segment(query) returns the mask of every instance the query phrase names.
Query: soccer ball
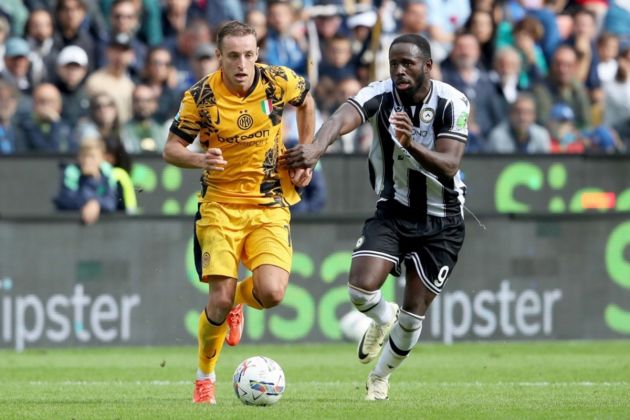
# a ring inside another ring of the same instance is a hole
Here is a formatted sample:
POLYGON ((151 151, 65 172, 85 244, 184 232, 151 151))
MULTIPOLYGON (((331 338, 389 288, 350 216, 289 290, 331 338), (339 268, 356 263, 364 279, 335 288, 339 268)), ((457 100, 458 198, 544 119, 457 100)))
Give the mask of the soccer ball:
POLYGON ((236 395, 240 401, 247 405, 265 406, 274 404, 280 399, 285 388, 285 377, 282 369, 278 363, 269 358, 261 356, 256 356, 246 359, 237 366, 233 378, 233 385, 236 395))

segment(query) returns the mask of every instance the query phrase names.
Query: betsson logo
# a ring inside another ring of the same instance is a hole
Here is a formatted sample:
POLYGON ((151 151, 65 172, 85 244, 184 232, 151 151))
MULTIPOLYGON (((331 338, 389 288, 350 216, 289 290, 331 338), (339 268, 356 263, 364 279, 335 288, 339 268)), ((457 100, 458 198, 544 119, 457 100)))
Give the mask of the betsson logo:
POLYGON ((139 294, 123 295, 118 298, 108 294, 103 294, 93 297, 86 295, 82 284, 75 285, 72 295, 55 294, 44 300, 33 294, 14 296, 7 293, 12 287, 11 279, 5 279, 1 282, 0 289, 4 289, 0 301, 0 322, 1 344, 12 343, 17 351, 23 350, 27 344, 34 343, 44 339, 54 343, 60 343, 70 339, 72 335, 80 342, 85 343, 97 341, 102 342, 111 342, 115 340, 128 341, 131 335, 131 322, 132 310, 142 302, 139 294))
POLYGON ((253 133, 245 135, 236 135, 229 137, 224 137, 218 136, 219 142, 231 144, 238 144, 245 141, 256 139, 267 138, 270 134, 269 130, 260 130, 253 133))

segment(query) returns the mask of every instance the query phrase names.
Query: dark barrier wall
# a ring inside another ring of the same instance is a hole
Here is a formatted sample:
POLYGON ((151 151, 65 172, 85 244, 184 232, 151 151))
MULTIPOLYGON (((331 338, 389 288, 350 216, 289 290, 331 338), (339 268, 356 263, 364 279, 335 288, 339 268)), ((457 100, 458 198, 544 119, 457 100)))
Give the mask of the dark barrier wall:
MULTIPOLYGON (((559 156, 519 157, 501 155, 493 156, 473 156, 464 157, 463 170, 464 180, 468 186, 468 207, 475 212, 485 214, 506 213, 578 213, 584 211, 584 192, 603 192, 609 194, 594 203, 606 211, 630 211, 630 156, 617 157, 599 156, 559 156)), ((0 157, 0 216, 23 215, 49 215, 52 211, 51 197, 55 195, 60 181, 59 163, 71 158, 29 157, 0 157)), ((183 170, 167 165, 158 156, 136 157, 132 173, 141 212, 146 215, 169 215, 192 214, 196 211, 196 194, 199 183, 199 171, 183 170)), ((328 188, 328 200, 324 215, 367 215, 374 204, 374 195, 368 182, 366 157, 357 155, 326 155, 322 162, 328 188)))
MULTIPOLYGON (((79 226, 74 217, 0 219, 0 347, 21 349, 27 347, 123 344, 146 345, 193 344, 196 320, 206 301, 206 289, 196 281, 192 259, 192 223, 190 218, 119 217, 105 218, 92 227, 79 226)), ((465 246, 459 263, 444 292, 426 319, 422 339, 449 342, 474 339, 569 339, 630 337, 630 214, 609 214, 605 215, 550 216, 542 218, 496 216, 483 218, 486 230, 469 217, 465 246)), ((282 306, 269 311, 249 311, 246 316, 246 342, 334 341, 342 339, 337 320, 351 310, 345 286, 352 248, 359 235, 361 219, 296 219, 292 229, 295 252, 292 280, 282 306)), ((385 296, 400 295, 401 280, 389 280, 384 288, 385 296)))

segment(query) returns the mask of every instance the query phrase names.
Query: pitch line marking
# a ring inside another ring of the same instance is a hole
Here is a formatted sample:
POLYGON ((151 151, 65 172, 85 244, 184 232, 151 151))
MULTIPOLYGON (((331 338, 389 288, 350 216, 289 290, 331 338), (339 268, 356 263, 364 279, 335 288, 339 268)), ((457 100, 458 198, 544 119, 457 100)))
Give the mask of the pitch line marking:
MULTIPOLYGON (((576 381, 574 382, 524 381, 502 382, 481 382, 477 381, 471 382, 414 382, 406 381, 404 382, 393 382, 394 385, 401 386, 429 386, 452 387, 494 387, 501 386, 544 387, 567 387, 571 386, 588 387, 619 387, 630 386, 630 382, 623 381, 609 382, 576 381)), ((145 380, 147 381, 29 381, 28 384, 36 386, 53 385, 78 386, 100 386, 123 385, 140 385, 169 386, 190 385, 194 381, 145 380)), ((345 386, 363 384, 358 382, 322 381, 295 381, 292 386, 308 385, 325 386, 345 386)))

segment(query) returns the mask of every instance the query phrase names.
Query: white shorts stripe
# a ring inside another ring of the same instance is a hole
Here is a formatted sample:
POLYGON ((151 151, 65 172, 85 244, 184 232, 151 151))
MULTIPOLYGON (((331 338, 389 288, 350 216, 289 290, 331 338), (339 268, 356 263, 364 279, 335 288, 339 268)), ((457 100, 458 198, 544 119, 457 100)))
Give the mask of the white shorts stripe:
POLYGON ((397 265, 399 264, 399 259, 396 257, 385 253, 374 251, 369 251, 365 250, 367 251, 359 251, 353 252, 352 257, 353 258, 362 256, 366 256, 379 258, 387 260, 392 262, 397 265))
POLYGON ((423 284, 431 291, 437 295, 442 291, 434 286, 432 282, 430 282, 426 275, 424 271, 421 263, 418 254, 414 252, 408 256, 413 262, 417 272, 423 284))

